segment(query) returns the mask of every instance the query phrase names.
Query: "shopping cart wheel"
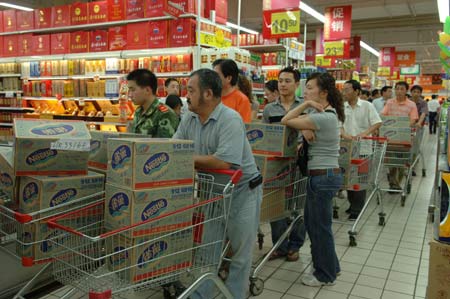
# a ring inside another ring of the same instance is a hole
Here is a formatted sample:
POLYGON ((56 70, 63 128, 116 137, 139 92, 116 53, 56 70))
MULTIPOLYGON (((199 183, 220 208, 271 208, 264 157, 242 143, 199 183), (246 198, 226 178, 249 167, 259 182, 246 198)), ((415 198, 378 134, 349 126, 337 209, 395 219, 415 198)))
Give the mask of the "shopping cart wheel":
POLYGON ((425 177, 426 177, 426 170, 424 169, 422 169, 422 176, 425 177))
POLYGON ((264 242, 264 234, 260 233, 258 233, 258 246, 259 250, 262 250, 264 242))
POLYGON ((407 195, 402 195, 401 198, 401 206, 404 207, 405 206, 406 196, 407 195))
POLYGON ((250 293, 254 296, 258 296, 263 292, 264 288, 264 282, 262 279, 258 278, 254 279, 252 279, 250 283, 250 293))
POLYGON ((354 236, 349 236, 349 241, 350 239, 349 246, 353 247, 357 246, 357 244, 356 240, 354 236))
POLYGON ((337 211, 337 209, 333 209, 333 218, 335 219, 339 219, 338 209, 337 211))
POLYGON ((381 226, 385 226, 385 219, 382 215, 380 218, 379 216, 379 225, 381 226))

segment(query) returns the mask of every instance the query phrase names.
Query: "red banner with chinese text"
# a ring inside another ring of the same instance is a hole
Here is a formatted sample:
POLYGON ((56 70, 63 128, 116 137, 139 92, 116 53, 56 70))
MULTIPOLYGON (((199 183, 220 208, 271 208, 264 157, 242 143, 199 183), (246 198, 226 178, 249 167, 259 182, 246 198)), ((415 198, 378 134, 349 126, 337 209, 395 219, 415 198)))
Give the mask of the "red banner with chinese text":
POLYGON ((325 10, 324 40, 338 40, 347 39, 351 37, 351 20, 352 8, 351 4, 346 6, 328 7, 325 10))
POLYGON ((379 61, 378 65, 384 67, 393 67, 395 62, 395 47, 383 47, 385 48, 381 48, 380 52, 379 61))
POLYGON ((395 67, 407 67, 414 66, 416 61, 416 52, 414 51, 399 51, 395 52, 395 67))

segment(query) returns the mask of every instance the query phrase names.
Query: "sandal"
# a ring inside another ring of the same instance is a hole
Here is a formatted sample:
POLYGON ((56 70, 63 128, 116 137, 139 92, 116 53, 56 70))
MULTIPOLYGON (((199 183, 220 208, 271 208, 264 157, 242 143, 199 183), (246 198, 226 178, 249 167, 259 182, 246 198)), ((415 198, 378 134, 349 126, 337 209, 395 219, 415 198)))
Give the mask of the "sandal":
POLYGON ((277 251, 274 251, 270 256, 268 260, 270 261, 273 260, 287 257, 287 254, 277 251))
POLYGON ((286 260, 292 262, 298 261, 299 257, 299 252, 297 251, 289 251, 286 257, 286 260))

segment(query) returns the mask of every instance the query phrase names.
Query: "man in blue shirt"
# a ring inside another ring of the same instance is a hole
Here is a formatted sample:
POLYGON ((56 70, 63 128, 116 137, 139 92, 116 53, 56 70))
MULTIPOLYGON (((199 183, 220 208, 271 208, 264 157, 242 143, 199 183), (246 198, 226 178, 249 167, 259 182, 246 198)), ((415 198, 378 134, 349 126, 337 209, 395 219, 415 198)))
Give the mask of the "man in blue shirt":
MULTIPOLYGON (((222 104, 221 99, 222 86, 220 77, 214 71, 207 69, 200 69, 191 74, 187 88, 187 100, 189 111, 183 118, 173 138, 194 140, 195 149, 194 162, 196 168, 211 169, 231 169, 242 168, 243 176, 233 191, 227 230, 227 236, 230 240, 233 251, 233 257, 230 266, 230 271, 226 284, 235 299, 245 299, 251 267, 253 250, 259 222, 260 205, 262 200, 262 178, 256 166, 241 116, 235 111, 222 104)), ((211 289, 207 286, 203 286, 189 298, 212 298, 211 289)))

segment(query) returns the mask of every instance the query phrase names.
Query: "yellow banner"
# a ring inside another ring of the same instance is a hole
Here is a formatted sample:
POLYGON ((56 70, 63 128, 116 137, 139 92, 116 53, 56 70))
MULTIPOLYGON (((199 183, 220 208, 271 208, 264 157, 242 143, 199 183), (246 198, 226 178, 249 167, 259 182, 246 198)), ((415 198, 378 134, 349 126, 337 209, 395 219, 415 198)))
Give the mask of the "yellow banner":
POLYGON ((200 44, 208 46, 220 48, 224 48, 231 47, 233 42, 229 39, 225 39, 224 34, 224 33, 221 29, 217 29, 214 34, 206 32, 200 32, 200 44))
POLYGON ((271 18, 271 34, 274 35, 291 34, 296 33, 300 33, 300 10, 294 11, 287 11, 272 13, 271 18))
POLYGON ((325 56, 343 57, 344 55, 344 42, 342 41, 333 41, 329 42, 324 42, 324 50, 325 56))
POLYGON ((324 56, 322 55, 316 55, 315 59, 315 63, 316 67, 330 67, 332 63, 331 59, 329 58, 324 58, 324 56))

